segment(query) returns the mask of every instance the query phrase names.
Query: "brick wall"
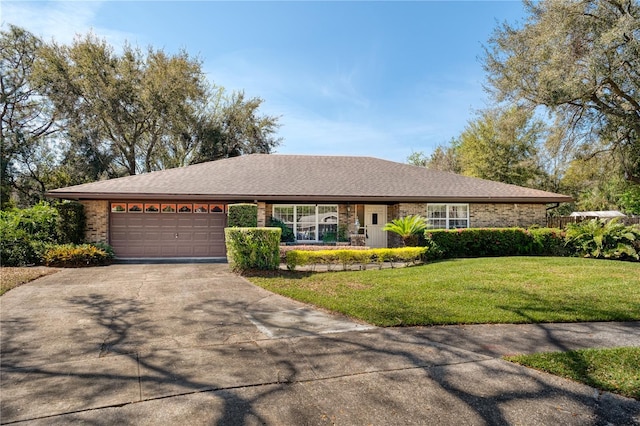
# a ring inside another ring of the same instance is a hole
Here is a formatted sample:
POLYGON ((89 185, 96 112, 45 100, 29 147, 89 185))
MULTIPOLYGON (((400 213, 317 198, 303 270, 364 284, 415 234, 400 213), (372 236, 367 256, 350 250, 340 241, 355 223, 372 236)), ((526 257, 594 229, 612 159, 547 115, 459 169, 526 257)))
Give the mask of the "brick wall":
MULTIPOLYGON (((469 226, 474 228, 485 227, 527 227, 536 224, 544 227, 546 223, 546 204, 497 203, 469 203, 469 216, 470 221, 469 226)), ((414 214, 418 214, 426 216, 427 210, 427 203, 400 203, 390 207, 393 212, 389 220, 396 218, 414 214)))
POLYGON ((257 204, 258 208, 257 217, 257 226, 260 227, 265 227, 267 222, 266 210, 266 206, 267 206, 265 202, 258 202, 257 204))
POLYGON ((81 200, 80 202, 84 206, 86 218, 85 239, 88 242, 98 242, 109 243, 109 202, 106 200, 81 200))
POLYGON ((546 206, 543 204, 524 204, 517 203, 513 204, 470 204, 470 227, 528 227, 532 225, 546 226, 546 206))

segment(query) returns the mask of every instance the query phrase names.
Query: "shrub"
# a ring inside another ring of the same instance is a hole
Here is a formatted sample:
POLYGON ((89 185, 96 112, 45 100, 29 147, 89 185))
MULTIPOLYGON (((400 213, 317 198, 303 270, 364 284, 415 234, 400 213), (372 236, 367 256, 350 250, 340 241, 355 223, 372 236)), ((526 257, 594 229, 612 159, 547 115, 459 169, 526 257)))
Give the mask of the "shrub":
POLYGON ((32 244, 30 236, 22 229, 8 228, 0 223, 0 261, 3 266, 22 266, 39 263, 39 257, 32 244))
POLYGON ((268 227, 277 227, 281 229, 281 237, 280 242, 295 242, 295 235, 292 229, 286 225, 283 221, 273 217, 269 219, 268 227))
POLYGON ((528 231, 533 239, 532 254, 536 255, 557 256, 568 256, 570 252, 565 243, 565 234, 563 230, 555 228, 536 228, 534 229, 529 229, 528 231))
POLYGON ((225 235, 227 250, 227 256, 229 264, 232 270, 238 272, 242 272, 252 270, 274 270, 278 268, 279 264, 279 245, 281 232, 280 228, 225 228, 225 235))
POLYGON ((57 222, 56 231, 58 239, 58 242, 63 243, 81 244, 84 240, 84 232, 86 223, 86 219, 84 211, 84 206, 78 202, 63 202, 55 205, 59 217, 57 222))
POLYGON ((329 265, 329 270, 331 265, 341 265, 345 269, 349 266, 358 264, 363 265, 375 263, 391 262, 393 267, 393 262, 414 263, 424 259, 428 249, 424 247, 405 247, 403 248, 381 249, 369 249, 365 250, 351 249, 321 250, 314 251, 302 250, 291 250, 286 252, 286 263, 288 269, 293 270, 297 267, 301 266, 318 265, 329 265))
POLYGON ((13 209, 6 211, 0 211, 0 263, 4 266, 20 266, 40 263, 43 245, 57 242, 57 230, 58 215, 57 211, 46 203, 41 203, 30 208, 24 209, 13 209))
POLYGON ((534 244, 532 235, 522 228, 466 228, 468 229, 445 230, 425 230, 425 236, 427 240, 427 248, 434 244, 442 252, 442 256, 446 258, 525 255, 533 253, 534 244))
POLYGON ((83 244, 81 245, 69 244, 50 246, 45 252, 43 257, 44 265, 58 267, 78 267, 93 266, 109 264, 113 258, 108 252, 103 249, 91 244, 83 244))
POLYGON ((383 229, 385 231, 389 231, 398 234, 402 240, 404 246, 413 246, 417 245, 419 235, 424 233, 424 231, 427 227, 427 222, 421 215, 409 215, 398 219, 395 219, 385 225, 383 229))
POLYGON ((631 226, 626 226, 615 219, 608 221, 595 219, 574 224, 568 224, 566 234, 566 244, 575 250, 578 255, 587 257, 628 260, 634 259, 639 261, 640 257, 635 245, 640 238, 640 230, 631 226))
POLYGON ((227 227, 257 227, 257 219, 258 209, 256 204, 239 203, 241 204, 233 204, 228 206, 228 218, 227 227))

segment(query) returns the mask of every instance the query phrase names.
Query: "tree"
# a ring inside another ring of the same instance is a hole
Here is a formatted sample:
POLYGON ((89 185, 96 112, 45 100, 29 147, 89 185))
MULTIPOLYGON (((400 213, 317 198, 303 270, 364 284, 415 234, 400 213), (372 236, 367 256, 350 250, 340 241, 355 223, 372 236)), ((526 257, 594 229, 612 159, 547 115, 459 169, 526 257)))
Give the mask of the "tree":
POLYGON ((566 1, 544 0, 540 1, 524 0, 528 16, 526 22, 520 27, 504 24, 495 30, 484 55, 484 66, 488 74, 489 87, 498 101, 508 101, 532 107, 542 106, 564 123, 577 138, 580 150, 586 155, 593 155, 606 150, 621 164, 626 180, 640 183, 640 4, 635 0, 588 0, 566 1))
POLYGON ((88 33, 85 37, 78 37, 71 46, 52 44, 42 48, 34 72, 45 93, 53 103, 57 111, 66 123, 78 123, 84 128, 90 130, 97 144, 103 144, 106 152, 113 152, 113 161, 129 175, 156 169, 156 156, 161 145, 176 138, 192 117, 196 106, 207 102, 207 84, 199 62, 184 52, 174 55, 168 55, 163 51, 149 48, 144 55, 140 49, 125 45, 122 54, 118 54, 105 42, 88 33))
POLYGON ((199 139, 197 154, 191 162, 196 163, 255 153, 271 153, 280 143, 282 139, 275 136, 279 125, 277 116, 259 115, 259 109, 264 100, 258 97, 246 99, 243 91, 233 93, 230 97, 222 99, 220 110, 201 122, 196 134, 199 139))
POLYGON ((430 156, 426 156, 422 151, 414 152, 407 158, 407 163, 410 164, 434 170, 456 173, 461 173, 459 157, 457 150, 457 141, 453 138, 448 146, 439 144, 430 156))
MULTIPOLYGON (((0 32, 0 97, 1 101, 0 120, 0 139, 1 205, 3 209, 10 203, 10 195, 15 188, 25 193, 26 188, 18 188, 19 182, 18 176, 23 174, 28 177, 33 177, 41 183, 42 179, 33 161, 34 154, 42 148, 44 141, 58 130, 55 124, 55 116, 47 100, 32 80, 33 64, 42 45, 42 41, 30 33, 10 24, 7 30, 0 32)), ((19 181, 29 187, 34 183, 25 177, 19 181)))
POLYGON ((455 143, 459 163, 462 174, 475 177, 512 184, 530 186, 542 172, 537 156, 537 147, 543 135, 544 129, 543 123, 534 119, 531 111, 515 107, 506 110, 492 109, 482 111, 476 120, 470 121, 455 143))

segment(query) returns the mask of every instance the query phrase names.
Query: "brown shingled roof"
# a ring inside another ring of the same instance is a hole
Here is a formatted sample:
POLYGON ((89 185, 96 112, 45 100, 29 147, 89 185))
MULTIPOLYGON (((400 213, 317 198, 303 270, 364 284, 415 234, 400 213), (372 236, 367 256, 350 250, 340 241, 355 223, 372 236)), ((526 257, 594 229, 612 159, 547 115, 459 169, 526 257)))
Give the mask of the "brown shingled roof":
POLYGON ((512 185, 458 175, 370 157, 340 156, 271 155, 254 154, 194 165, 57 189, 47 192, 50 197, 78 199, 127 199, 134 198, 247 200, 274 201, 282 200, 396 202, 400 201, 429 202, 445 201, 452 202, 519 202, 550 203, 571 201, 570 197, 558 194, 512 185))

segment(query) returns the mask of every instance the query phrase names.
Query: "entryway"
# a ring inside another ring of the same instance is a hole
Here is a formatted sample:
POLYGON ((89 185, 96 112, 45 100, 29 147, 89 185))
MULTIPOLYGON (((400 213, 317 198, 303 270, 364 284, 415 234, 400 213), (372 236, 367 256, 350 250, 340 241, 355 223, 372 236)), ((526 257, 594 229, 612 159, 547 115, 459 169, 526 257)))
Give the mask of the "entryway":
POLYGON ((373 248, 387 248, 387 232, 382 230, 387 220, 387 205, 365 205, 365 221, 366 245, 373 248))

